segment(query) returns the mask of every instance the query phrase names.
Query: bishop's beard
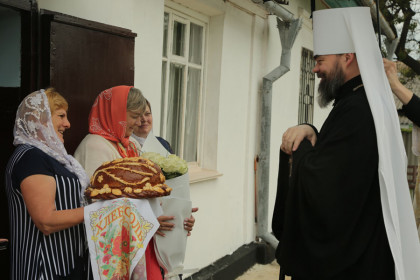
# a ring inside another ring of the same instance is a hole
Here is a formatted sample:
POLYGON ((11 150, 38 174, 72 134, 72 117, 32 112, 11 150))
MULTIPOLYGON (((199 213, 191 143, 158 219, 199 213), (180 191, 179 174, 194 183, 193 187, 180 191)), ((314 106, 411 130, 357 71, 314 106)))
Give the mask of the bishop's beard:
POLYGON ((335 67, 330 73, 326 74, 318 74, 318 78, 323 78, 320 83, 318 89, 318 102, 320 107, 323 108, 327 106, 331 101, 335 99, 338 89, 345 83, 345 78, 343 70, 339 66, 337 62, 335 67))

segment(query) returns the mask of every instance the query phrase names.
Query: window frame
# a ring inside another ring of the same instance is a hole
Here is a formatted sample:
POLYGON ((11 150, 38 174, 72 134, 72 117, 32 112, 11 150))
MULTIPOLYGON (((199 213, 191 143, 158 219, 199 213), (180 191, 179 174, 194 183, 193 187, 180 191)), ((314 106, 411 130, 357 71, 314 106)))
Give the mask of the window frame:
POLYGON ((298 124, 306 123, 313 124, 314 111, 315 87, 315 75, 312 71, 315 64, 315 60, 313 58, 313 51, 309 49, 302 47, 301 54, 300 77, 299 101, 298 116, 298 124), (309 95, 305 93, 307 87, 310 87, 309 91, 309 95), (305 100, 309 98, 311 102, 308 105, 305 100))
MULTIPOLYGON (((201 168, 203 149, 203 128, 204 108, 203 103, 205 99, 206 77, 208 27, 209 25, 209 17, 202 15, 198 17, 198 13, 185 9, 176 9, 172 7, 165 6, 164 14, 168 13, 168 25, 166 45, 166 58, 162 49, 162 77, 166 79, 162 84, 161 96, 162 100, 161 105, 161 117, 160 134, 167 139, 168 96, 169 92, 170 70, 171 64, 183 65, 183 71, 182 92, 181 103, 182 101, 181 112, 182 122, 179 142, 180 144, 179 148, 180 152, 179 156, 183 157, 184 151, 185 131, 186 99, 188 87, 188 76, 189 68, 197 69, 201 71, 200 76, 200 87, 198 101, 197 129, 196 156, 196 161, 189 162, 189 166, 193 168, 201 168), (191 23, 201 26, 203 30, 202 34, 201 65, 189 61, 189 51, 190 27, 191 23), (184 40, 184 56, 176 55, 172 53, 173 49, 173 29, 175 21, 186 24, 184 40), (163 69, 164 62, 166 65, 166 69, 163 69)), ((164 31, 162 36, 165 36, 164 31)))

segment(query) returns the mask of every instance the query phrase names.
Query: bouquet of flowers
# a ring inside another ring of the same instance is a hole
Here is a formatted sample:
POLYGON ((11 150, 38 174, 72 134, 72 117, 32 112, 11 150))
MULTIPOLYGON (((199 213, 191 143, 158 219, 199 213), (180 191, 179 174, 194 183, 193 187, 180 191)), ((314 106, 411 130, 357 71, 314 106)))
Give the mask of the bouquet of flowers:
POLYGON ((179 280, 178 274, 188 273, 194 271, 184 269, 184 261, 187 242, 187 232, 184 228, 183 223, 184 219, 191 216, 192 203, 190 199, 190 190, 188 168, 187 162, 176 155, 170 154, 160 143, 151 132, 143 144, 141 156, 154 162, 161 167, 163 173, 166 179, 165 183, 172 188, 171 195, 161 198, 161 203, 163 215, 176 217, 173 221, 175 227, 170 231, 166 232, 164 237, 157 235, 154 236, 155 242, 155 249, 157 258, 159 262, 164 269, 165 273, 165 280, 179 280))
POLYGON ((144 152, 141 156, 150 160, 154 162, 160 166, 164 175, 167 180, 181 176, 188 172, 188 165, 186 161, 175 155, 171 154, 166 157, 158 153, 154 152, 144 152))

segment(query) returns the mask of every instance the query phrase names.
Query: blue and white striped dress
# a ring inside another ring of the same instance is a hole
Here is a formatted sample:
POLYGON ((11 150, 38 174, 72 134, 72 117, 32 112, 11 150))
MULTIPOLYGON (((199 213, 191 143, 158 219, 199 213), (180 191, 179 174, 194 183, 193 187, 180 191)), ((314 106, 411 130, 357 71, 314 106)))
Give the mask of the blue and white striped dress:
POLYGON ((6 169, 6 189, 8 200, 10 227, 10 246, 11 264, 10 271, 11 279, 89 279, 90 265, 83 223, 61 231, 45 236, 35 225, 28 212, 21 193, 20 184, 28 176, 40 174, 54 177, 56 182, 56 195, 55 202, 56 210, 63 210, 81 207, 80 197, 79 195, 81 187, 77 176, 70 172, 60 163, 37 148, 29 145, 19 145, 10 159, 6 169))

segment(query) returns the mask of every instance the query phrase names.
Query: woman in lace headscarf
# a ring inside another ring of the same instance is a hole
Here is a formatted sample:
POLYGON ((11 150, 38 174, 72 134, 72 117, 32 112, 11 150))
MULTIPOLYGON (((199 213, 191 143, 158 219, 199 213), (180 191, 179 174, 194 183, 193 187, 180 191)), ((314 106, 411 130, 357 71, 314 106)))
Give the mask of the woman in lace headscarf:
POLYGON ((10 274, 12 279, 89 279, 90 267, 85 237, 83 208, 80 193, 81 189, 87 185, 88 179, 82 167, 72 156, 68 155, 64 146, 63 132, 71 127, 67 117, 68 104, 65 99, 53 89, 40 90, 30 94, 22 101, 17 110, 14 132, 14 145, 17 146, 6 167, 6 189, 9 207, 11 238, 10 243, 11 259, 10 274))
MULTIPOLYGON (((141 125, 141 118, 146 107, 146 100, 139 89, 129 86, 116 86, 100 93, 93 104, 89 117, 89 134, 84 138, 75 151, 75 157, 85 169, 90 178, 96 169, 103 163, 121 158, 138 156, 140 148, 137 142, 130 138, 135 126, 141 125)), ((131 279, 145 279, 147 273, 147 279, 162 279, 158 262, 156 256, 152 239, 148 244, 143 258, 137 266, 131 279), (144 259, 146 269, 144 270, 144 259)))

